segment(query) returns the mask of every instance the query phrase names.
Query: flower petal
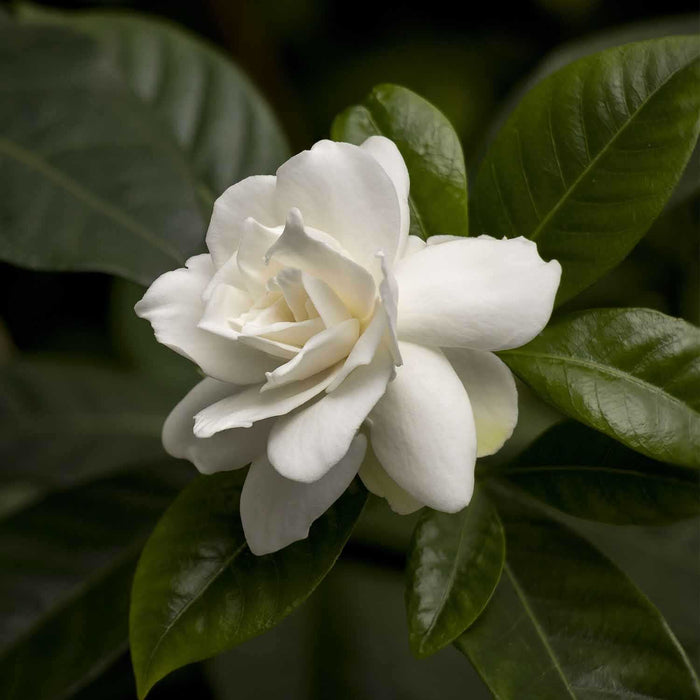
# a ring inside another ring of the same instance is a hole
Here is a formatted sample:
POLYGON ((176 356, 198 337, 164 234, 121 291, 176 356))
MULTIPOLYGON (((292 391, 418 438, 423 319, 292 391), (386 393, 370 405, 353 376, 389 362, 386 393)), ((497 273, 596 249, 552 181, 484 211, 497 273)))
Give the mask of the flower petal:
POLYGON ((377 457, 389 476, 418 501, 440 511, 457 512, 468 504, 473 491, 476 450, 476 436, 470 403, 465 389, 446 357, 440 350, 401 342, 400 346, 404 365, 397 370, 397 375, 371 413, 369 419, 372 447, 377 457))
POLYGON ((355 317, 363 319, 371 312, 376 292, 376 286, 373 278, 366 269, 330 246, 325 242, 313 236, 306 230, 299 210, 293 208, 289 212, 284 232, 267 253, 267 259, 291 267, 298 268, 309 274, 326 282, 338 295, 355 317))
POLYGON ((497 350, 519 347, 535 337, 544 327, 550 317, 561 274, 561 267, 557 261, 544 262, 538 255, 535 243, 524 238, 498 240, 487 236, 464 238, 428 246, 423 250, 403 259, 396 269, 396 277, 399 285, 398 326, 400 339, 432 346, 463 347, 485 350, 497 350))
POLYGON ((404 258, 414 254, 422 250, 426 247, 426 242, 418 236, 414 235, 409 235, 403 254, 404 258))
POLYGON ((198 327, 205 310, 202 293, 214 273, 214 267, 210 256, 206 254, 189 258, 185 267, 165 273, 156 279, 135 307, 135 314, 150 321, 158 341, 196 363, 205 374, 227 382, 239 384, 250 384, 262 381, 266 372, 274 369, 280 363, 258 351, 231 340, 218 336, 198 327))
POLYGON ((302 272, 302 283, 307 294, 327 328, 331 327, 349 319, 351 316, 342 301, 329 285, 322 280, 302 272))
POLYGON ((377 354, 373 362, 352 372, 334 392, 325 395, 317 401, 277 420, 270 435, 268 443, 268 457, 279 473, 287 478, 308 483, 320 479, 345 453, 363 421, 384 393, 393 371, 393 363, 388 351, 384 350, 377 354))
POLYGON ((375 495, 386 499, 391 509, 398 514, 403 515, 413 513, 424 506, 395 482, 382 467, 369 444, 366 454, 359 471, 359 475, 366 488, 375 495))
POLYGON ((339 367, 338 365, 305 380, 264 392, 260 391, 261 385, 249 387, 235 395, 221 400, 198 412, 195 416, 194 432, 199 437, 209 437, 221 431, 233 428, 248 428, 258 421, 285 414, 301 405, 323 391, 332 380, 339 367))
POLYGON ((477 437, 477 458, 495 454, 512 434, 518 420, 518 399, 515 381, 511 372, 504 362, 491 352, 457 348, 447 348, 443 351, 465 387, 472 407, 477 437))
POLYGON ((282 293, 294 317, 295 321, 303 321, 308 319, 308 315, 305 304, 309 296, 302 283, 302 274, 300 270, 293 268, 283 268, 273 279, 268 282, 268 289, 279 289, 282 293))
POLYGON ((358 435, 343 458, 321 479, 312 484, 304 484, 284 478, 273 468, 264 453, 252 463, 244 484, 240 502, 241 519, 248 546, 254 555, 263 555, 277 551, 296 541, 305 539, 313 522, 325 512, 342 494, 350 484, 355 476, 365 453, 366 437, 358 435))
POLYGON ((351 318, 337 325, 325 329, 310 338, 298 354, 292 359, 266 375, 267 381, 260 391, 267 391, 290 383, 308 378, 343 360, 348 354, 358 339, 359 333, 359 323, 357 319, 351 318))
POLYGON ((204 313, 197 327, 223 337, 236 340, 240 334, 232 326, 230 321, 236 318, 247 310, 251 304, 250 296, 239 288, 225 284, 221 284, 214 289, 206 303, 204 313))
POLYGON ((163 425, 162 438, 165 450, 174 457, 189 460, 203 474, 232 470, 244 467, 260 454, 264 453, 272 421, 260 421, 250 428, 223 431, 210 438, 198 438, 193 434, 194 415, 203 408, 240 391, 240 387, 207 377, 194 387, 173 409, 163 425))
POLYGON ((211 219, 206 236, 206 244, 217 269, 226 263, 237 249, 244 231, 244 222, 250 216, 263 225, 272 227, 283 223, 285 213, 279 214, 276 204, 276 177, 264 175, 248 177, 228 188, 215 202, 211 219))
POLYGON ((390 178, 395 187, 399 202, 401 218, 400 232, 401 238, 397 251, 397 257, 403 255, 407 242, 410 220, 409 199, 410 179, 406 164, 395 143, 386 137, 380 136, 371 136, 361 144, 361 148, 369 153, 378 161, 390 178))
POLYGON ((390 177, 373 155, 357 146, 324 140, 315 144, 312 149, 296 155, 277 170, 277 190, 278 206, 286 211, 294 207, 300 209, 308 225, 332 235, 357 263, 368 269, 373 269, 373 254, 382 248, 390 259, 394 260, 401 245, 401 208, 396 189, 390 177))
POLYGON ((239 271, 249 292, 256 297, 265 293, 267 281, 281 271, 281 266, 275 263, 267 264, 265 256, 268 249, 274 244, 281 234, 282 227, 271 228, 262 225, 253 218, 247 218, 244 225, 244 232, 241 238, 236 257, 239 271))

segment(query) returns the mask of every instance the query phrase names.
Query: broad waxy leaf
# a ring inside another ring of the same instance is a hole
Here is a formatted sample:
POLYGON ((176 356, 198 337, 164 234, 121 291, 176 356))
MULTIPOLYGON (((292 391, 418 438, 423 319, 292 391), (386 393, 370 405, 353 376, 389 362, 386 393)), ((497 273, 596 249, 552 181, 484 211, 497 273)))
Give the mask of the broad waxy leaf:
POLYGON ((366 500, 366 492, 353 486, 312 526, 309 537, 271 555, 256 557, 247 548, 238 510, 241 477, 239 472, 223 472, 197 479, 182 493, 160 521, 145 548, 134 579, 130 617, 130 641, 139 697, 143 698, 156 682, 178 667, 217 654, 269 629, 304 601, 333 566, 348 538, 366 500))
POLYGON ((112 13, 74 14, 51 13, 21 6, 21 22, 4 22, 0 27, 0 178, 5 193, 0 202, 0 257, 15 264, 40 269, 106 271, 145 284, 164 271, 182 264, 201 245, 213 199, 244 175, 270 173, 288 154, 284 140, 266 105, 241 73, 216 51, 170 24, 112 13))
POLYGON ((495 697, 501 700, 545 700, 609 698, 671 698, 683 700, 700 697, 698 682, 685 654, 658 611, 614 564, 578 535, 536 510, 517 505, 502 494, 496 502, 507 536, 507 561, 498 587, 483 614, 456 642, 457 647, 468 656, 495 697))
POLYGON ((413 651, 419 657, 428 656, 453 641, 476 619, 485 607, 499 580, 505 556, 505 542, 503 530, 496 511, 481 488, 477 489, 468 507, 455 515, 426 510, 415 530, 409 554, 406 599, 410 643, 413 651))
POLYGON ((0 696, 5 700, 26 700, 30 698, 58 700, 69 697, 101 671, 125 650, 128 638, 128 614, 130 585, 140 550, 156 520, 193 471, 172 461, 159 468, 148 468, 50 495, 40 502, 0 523, 0 677, 0 696))
POLYGON ((445 116, 427 101, 405 88, 393 85, 379 85, 373 90, 362 105, 350 107, 338 116, 331 127, 334 140, 360 144, 372 135, 383 135, 396 143, 406 163, 410 178, 410 233, 425 239, 434 235, 468 235, 467 179, 463 155, 458 136, 445 116))
POLYGON ((530 343, 520 348, 499 353, 508 366, 543 398, 570 416, 616 439, 635 450, 660 461, 696 468, 700 466, 700 329, 684 321, 648 309, 607 309, 586 311, 566 317, 552 324, 530 343))
POLYGON ((700 40, 696 37, 675 37, 626 45, 581 59, 542 81, 525 96, 496 137, 479 169, 473 194, 475 231, 496 236, 524 236, 537 242, 540 254, 546 259, 558 258, 563 268, 562 282, 557 298, 558 304, 575 295, 621 261, 645 233, 670 196, 692 152, 700 126, 700 92, 696 89, 700 74, 700 40))
POLYGON ((615 440, 575 422, 567 422, 550 429, 511 463, 489 471, 486 475, 508 482, 549 505, 574 516, 607 523, 648 525, 668 523, 700 514, 700 474, 697 470, 676 467, 658 462, 627 448, 615 440))
POLYGON ((0 484, 22 482, 42 487, 60 487, 102 476, 113 470, 145 461, 162 459, 164 455, 160 437, 163 421, 179 397, 161 386, 144 383, 143 379, 127 373, 89 365, 41 361, 23 361, 0 368, 0 484))

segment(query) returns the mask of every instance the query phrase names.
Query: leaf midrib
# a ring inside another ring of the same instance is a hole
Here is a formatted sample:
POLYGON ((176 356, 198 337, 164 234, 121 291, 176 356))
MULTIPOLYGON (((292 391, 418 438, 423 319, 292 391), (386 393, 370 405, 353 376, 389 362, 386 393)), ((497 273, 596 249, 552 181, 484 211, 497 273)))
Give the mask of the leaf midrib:
POLYGON ((686 487, 690 481, 675 476, 667 475, 659 475, 634 469, 628 469, 617 467, 578 465, 544 465, 542 466, 514 467, 501 468, 484 475, 484 478, 497 478, 501 476, 516 476, 522 474, 533 474, 547 472, 568 472, 575 471, 583 473, 601 473, 621 475, 674 483, 686 487))
POLYGON ((678 405, 700 419, 700 414, 681 399, 669 393, 661 387, 650 383, 630 373, 610 365, 605 365, 595 361, 578 358, 568 355, 558 355, 554 353, 548 353, 518 349, 506 351, 498 355, 506 358, 513 355, 539 359, 567 364, 592 370, 598 373, 626 381, 639 387, 645 391, 678 405))
POLYGON ((175 615, 166 626, 159 636, 149 655, 143 675, 144 683, 148 685, 147 690, 151 687, 150 678, 156 655, 161 645, 171 630, 187 612, 194 603, 198 601, 201 597, 222 573, 239 555, 247 546, 245 539, 230 555, 225 558, 222 562, 203 583, 199 589, 175 615))
POLYGON ((589 162, 567 188, 553 207, 547 213, 532 232, 527 237, 531 240, 536 241, 543 229, 567 201, 583 179, 585 179, 601 158, 608 153, 610 149, 621 135, 655 96, 681 72, 691 67, 692 63, 698 56, 694 56, 692 60, 676 69, 667 76, 664 81, 657 86, 655 90, 646 97, 629 116, 621 127, 589 162))
POLYGON ((575 695, 569 682, 565 675, 558 658, 549 643, 548 638, 528 602, 525 594, 518 582, 507 561, 504 564, 503 570, 508 577, 518 598, 521 603, 526 614, 536 632, 559 675, 569 695, 573 700, 577 700, 575 695))
POLYGON ((152 245, 179 265, 182 263, 181 255, 164 240, 159 239, 154 233, 142 225, 135 219, 92 192, 62 171, 54 167, 38 154, 4 138, 0 138, 0 151, 27 168, 37 171, 92 210, 105 217, 114 221, 133 234, 152 245))

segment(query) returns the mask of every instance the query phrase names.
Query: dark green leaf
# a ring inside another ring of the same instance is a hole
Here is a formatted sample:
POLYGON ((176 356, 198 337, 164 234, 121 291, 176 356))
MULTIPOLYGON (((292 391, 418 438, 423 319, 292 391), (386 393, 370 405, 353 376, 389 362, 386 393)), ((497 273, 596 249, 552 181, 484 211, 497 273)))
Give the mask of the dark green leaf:
POLYGON ((5 194, 0 201, 0 257, 15 264, 41 269, 106 271, 146 284, 163 271, 179 265, 200 246, 213 199, 228 185, 249 174, 271 172, 287 154, 283 138, 263 101, 237 69, 215 51, 169 24, 118 14, 63 15, 22 7, 23 21, 0 25, 0 180, 5 194))
POLYGON ((170 461, 159 469, 152 468, 56 493, 0 524, 0 639, 0 695, 4 700, 57 699, 68 697, 98 674, 126 648, 128 633, 127 625, 130 584, 140 549, 158 517, 192 471, 170 461))
POLYGON ((700 73, 700 41, 695 37, 678 37, 626 45, 579 60, 539 83, 518 105, 495 140, 480 167, 473 196, 476 232, 512 237, 524 236, 536 241, 544 259, 558 258, 564 270, 558 297, 559 304, 579 292, 621 261, 642 237, 669 198, 692 152, 700 125, 700 92, 696 89, 700 73))
POLYGON ((158 385, 153 385, 134 375, 90 365, 40 361, 24 361, 2 367, 0 373, 0 483, 23 482, 43 488, 67 485, 104 475, 117 468, 164 457, 160 437, 163 421, 178 398, 158 385))
POLYGON ((498 583, 505 558, 505 542, 503 530, 496 511, 481 488, 477 488, 468 507, 454 515, 427 510, 417 525, 409 554, 406 599, 410 641, 413 652, 420 657, 425 657, 449 644, 474 622, 485 607, 498 583))
POLYGON ((698 681, 682 649, 658 611, 612 563, 586 541, 537 510, 517 505, 502 492, 497 504, 506 532, 508 554, 500 584, 484 613, 456 642, 459 649, 467 654, 496 698, 507 700, 560 700, 564 698, 671 698, 682 700, 700 697, 698 681))
POLYGON ((661 524, 700 515, 700 474, 695 470, 680 468, 658 462, 631 450, 612 439, 578 423, 570 422, 553 427, 510 464, 487 473, 518 487, 534 497, 571 515, 592 520, 616 524, 661 524))
POLYGON ((700 466, 700 329, 682 320, 645 309, 611 309, 586 311, 566 317, 550 326, 526 346, 500 353, 503 360, 543 398, 570 416, 620 441, 629 447, 657 460, 690 467, 700 466))
POLYGON ((362 105, 350 107, 338 116, 332 125, 332 137, 336 140, 359 144, 372 135, 383 135, 396 143, 407 165, 411 182, 410 193, 411 233, 425 239, 434 235, 468 235, 467 182, 463 154, 457 135, 446 117, 427 101, 407 89, 393 85, 380 85, 373 90, 362 105))
POLYGON ((146 545, 135 576, 130 617, 130 640, 139 696, 143 699, 154 683, 176 668, 221 652, 272 627, 304 601, 333 566, 351 532, 366 499, 366 492, 353 487, 312 526, 309 538, 270 555, 257 558, 247 549, 238 511, 241 478, 238 472, 225 472, 197 479, 185 490, 163 517, 146 545))

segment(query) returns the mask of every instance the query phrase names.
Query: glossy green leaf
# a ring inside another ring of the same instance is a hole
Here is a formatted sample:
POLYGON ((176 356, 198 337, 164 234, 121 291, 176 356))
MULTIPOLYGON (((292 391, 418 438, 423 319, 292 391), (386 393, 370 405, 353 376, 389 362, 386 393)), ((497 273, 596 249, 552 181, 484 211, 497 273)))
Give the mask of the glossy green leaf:
POLYGON ((543 80, 526 95, 500 131, 480 167, 473 195, 475 232, 508 237, 524 236, 535 241, 544 259, 558 258, 563 268, 562 282, 557 298, 558 304, 575 295, 621 261, 642 237, 669 198, 691 154, 700 126, 700 92, 696 89, 700 74, 700 40, 696 37, 676 37, 626 45, 579 60, 543 80))
POLYGON ((381 85, 374 88, 363 104, 348 108, 337 117, 332 126, 332 137, 336 140, 359 144, 372 135, 383 135, 396 143, 406 163, 411 181, 409 202, 411 218, 410 233, 425 239, 434 235, 468 235, 467 180, 463 154, 459 139, 452 126, 442 113, 425 100, 407 89, 393 85, 381 85))
POLYGON ((246 175, 272 172, 287 154, 284 140, 266 105, 244 76, 219 53, 170 24, 116 13, 60 14, 20 6, 21 21, 0 24, 0 180, 5 195, 0 199, 0 257, 15 264, 40 269, 106 271, 146 284, 159 274, 180 264, 201 245, 213 199, 225 188, 246 175))
POLYGON ((500 583, 484 613, 455 643, 468 656, 498 700, 546 700, 608 698, 670 698, 688 700, 700 697, 698 681, 680 645, 657 610, 618 568, 585 540, 537 510, 518 505, 502 492, 497 504, 507 536, 507 560, 500 583))
POLYGON ((499 581, 505 556, 505 542, 503 530, 496 511, 481 488, 477 488, 468 507, 458 513, 449 514, 426 510, 416 528, 409 553, 406 602, 411 649, 419 657, 425 657, 449 644, 473 623, 485 607, 499 581))
POLYGON ((0 368, 0 483, 4 487, 13 482, 32 484, 42 489, 60 487, 102 476, 114 470, 146 461, 165 458, 160 437, 163 421, 179 397, 160 385, 153 385, 136 375, 87 364, 24 360, 0 368))
POLYGON ((570 416, 616 439, 633 449, 660 461, 696 468, 700 466, 700 329, 684 321, 648 309, 608 309, 586 311, 566 317, 552 324, 530 343, 520 348, 499 353, 508 366, 543 398, 570 416))
POLYGON ((257 557, 247 549, 238 511, 241 477, 239 472, 224 472, 198 479, 182 493, 160 521, 144 550, 134 580, 130 618, 130 641, 139 697, 143 698, 155 683, 176 668, 221 652, 271 628, 305 600, 333 566, 348 538, 365 502, 366 492, 353 486, 312 526, 309 538, 270 555, 257 557))
POLYGON ((658 462, 627 448, 615 440, 575 422, 567 422, 553 427, 508 465, 489 471, 487 475, 507 482, 525 491, 532 496, 571 515, 596 521, 618 524, 636 524, 641 525, 662 524, 700 515, 700 474, 697 470, 676 467, 658 462))
POLYGON ((0 523, 0 694, 4 700, 52 699, 67 698, 97 675, 125 650, 128 638, 128 613, 130 584, 141 547, 157 519, 191 473, 191 469, 170 461, 161 468, 150 468, 55 493, 29 508, 0 523))

